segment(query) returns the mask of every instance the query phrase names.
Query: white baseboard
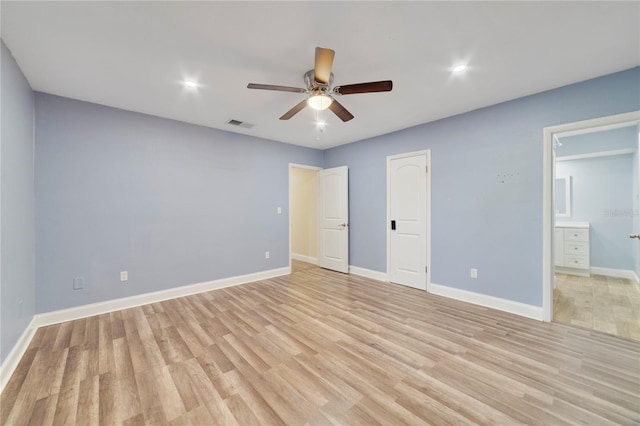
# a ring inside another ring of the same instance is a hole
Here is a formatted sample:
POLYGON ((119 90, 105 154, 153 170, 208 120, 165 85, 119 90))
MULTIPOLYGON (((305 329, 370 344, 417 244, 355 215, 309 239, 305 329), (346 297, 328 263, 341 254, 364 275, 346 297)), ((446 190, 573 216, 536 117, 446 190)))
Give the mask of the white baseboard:
POLYGON ((640 286, 640 278, 636 272, 635 271, 631 271, 633 276, 632 279, 636 285, 636 286, 640 286))
POLYGON ((28 347, 36 331, 40 327, 88 317, 180 297, 267 279, 292 273, 290 267, 284 267, 265 271, 189 285, 123 298, 34 315, 31 322, 0 367, 0 393, 1 393, 28 347))
MULTIPOLYGON (((428 290, 430 293, 474 304, 483 306, 537 320, 543 321, 543 308, 518 302, 477 293, 437 284, 430 282, 428 290)), ((387 282, 388 278, 386 273, 367 269, 355 266, 349 266, 350 273, 372 279, 387 282)))
POLYGON ((4 361, 0 366, 0 394, 3 391, 11 376, 15 370, 27 349, 38 327, 35 325, 34 318, 21 335, 16 343, 4 361))
POLYGON ((615 269, 611 268, 595 267, 591 267, 590 270, 591 274, 601 275, 610 277, 615 278, 621 278, 628 279, 638 284, 640 281, 637 274, 632 270, 615 269))
POLYGON ((531 305, 496 297, 468 291, 442 285, 431 283, 429 288, 431 293, 442 296, 478 305, 483 306, 537 320, 543 321, 543 308, 538 306, 531 305))
POLYGON ((291 257, 292 259, 312 264, 317 265, 318 261, 317 262, 317 257, 308 256, 300 254, 295 253, 291 253, 291 257))
POLYGON ((565 274, 584 277, 589 277, 591 272, 590 269, 583 269, 567 267, 555 266, 554 272, 556 273, 565 274))
POLYGON ((360 276, 380 281, 388 281, 386 273, 350 265, 349 268, 349 273, 360 276))
POLYGON ((165 290, 106 301, 35 315, 34 322, 37 327, 45 326, 111 312, 166 300, 233 286, 290 274, 290 267, 284 267, 265 271, 189 285, 172 288, 165 290))

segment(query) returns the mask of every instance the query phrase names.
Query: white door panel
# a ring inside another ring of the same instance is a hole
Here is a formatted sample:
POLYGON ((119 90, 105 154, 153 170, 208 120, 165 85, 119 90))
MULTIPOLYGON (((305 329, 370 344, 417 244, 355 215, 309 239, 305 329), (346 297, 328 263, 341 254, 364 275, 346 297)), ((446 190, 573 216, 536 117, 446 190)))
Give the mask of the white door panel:
POLYGON ((339 260, 342 258, 341 241, 342 231, 334 229, 324 229, 323 231, 324 257, 334 260, 339 260))
POLYGON ((427 155, 422 153, 417 155, 388 159, 389 185, 388 201, 389 205, 389 219, 396 225, 394 230, 389 222, 389 281, 396 283, 426 290, 427 276, 426 270, 427 258, 427 155))
POLYGON ((348 167, 338 167, 334 168, 321 170, 318 175, 319 195, 319 202, 318 207, 319 215, 318 264, 321 267, 347 273, 349 268, 348 254, 349 244, 348 217, 348 167))
POLYGON ((324 192, 328 195, 324 197, 323 212, 323 217, 327 219, 334 219, 339 220, 341 216, 341 212, 342 202, 341 197, 337 197, 333 196, 341 193, 341 188, 340 188, 342 176, 336 173, 329 174, 326 174, 323 178, 324 192))
POLYGON ((395 247, 398 252, 404 253, 404 255, 397 258, 395 263, 399 272, 414 274, 424 274, 424 268, 420 269, 422 263, 420 259, 420 255, 422 251, 420 246, 421 240, 420 238, 414 235, 402 234, 398 234, 395 239, 396 244, 395 247))

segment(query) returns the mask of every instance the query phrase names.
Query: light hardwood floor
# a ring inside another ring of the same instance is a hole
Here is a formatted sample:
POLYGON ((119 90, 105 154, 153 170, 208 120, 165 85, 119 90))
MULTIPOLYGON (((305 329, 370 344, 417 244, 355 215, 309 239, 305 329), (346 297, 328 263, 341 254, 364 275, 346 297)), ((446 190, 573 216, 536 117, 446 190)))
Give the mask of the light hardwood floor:
POLYGON ((554 290, 554 321, 580 326, 615 335, 625 338, 640 341, 640 291, 639 287, 627 279, 593 275, 589 277, 581 277, 564 274, 555 274, 556 286, 554 290))
POLYGON ((291 275, 40 328, 1 397, 1 424, 19 425, 78 424, 218 424, 229 425, 288 424, 369 424, 495 424, 502 425, 527 424, 552 425, 569 424, 638 424, 640 420, 640 343, 565 325, 544 323, 428 294, 423 291, 328 271, 296 262, 291 275))

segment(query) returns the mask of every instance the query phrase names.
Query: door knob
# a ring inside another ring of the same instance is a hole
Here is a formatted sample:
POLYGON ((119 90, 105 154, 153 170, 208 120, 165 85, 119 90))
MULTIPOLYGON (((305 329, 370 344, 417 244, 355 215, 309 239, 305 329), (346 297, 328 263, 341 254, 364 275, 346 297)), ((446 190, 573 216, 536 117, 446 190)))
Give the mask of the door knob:
POLYGON ((343 223, 339 225, 341 228, 344 228, 348 226, 348 225, 347 223, 343 223))
POLYGON ((637 238, 635 239, 640 239, 640 234, 631 234, 628 236, 632 239, 637 238))

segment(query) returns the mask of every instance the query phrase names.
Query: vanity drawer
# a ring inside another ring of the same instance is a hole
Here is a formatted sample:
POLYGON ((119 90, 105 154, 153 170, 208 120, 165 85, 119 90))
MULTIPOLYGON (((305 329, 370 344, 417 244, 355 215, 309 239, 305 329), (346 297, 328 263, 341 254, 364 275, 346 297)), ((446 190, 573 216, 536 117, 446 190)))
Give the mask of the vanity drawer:
POLYGON ((566 267, 579 268, 588 268, 588 257, 586 256, 579 256, 565 255, 564 262, 566 267))
POLYGON ((580 241, 584 242, 589 241, 589 229, 564 229, 564 241, 580 241))
POLYGON ((569 241, 564 244, 564 254, 569 255, 578 255, 585 256, 589 254, 589 244, 586 242, 579 242, 569 241))

